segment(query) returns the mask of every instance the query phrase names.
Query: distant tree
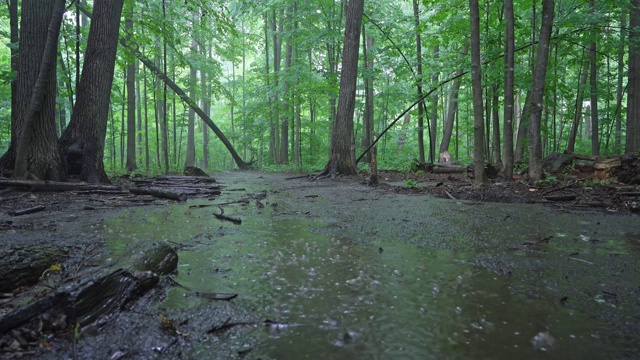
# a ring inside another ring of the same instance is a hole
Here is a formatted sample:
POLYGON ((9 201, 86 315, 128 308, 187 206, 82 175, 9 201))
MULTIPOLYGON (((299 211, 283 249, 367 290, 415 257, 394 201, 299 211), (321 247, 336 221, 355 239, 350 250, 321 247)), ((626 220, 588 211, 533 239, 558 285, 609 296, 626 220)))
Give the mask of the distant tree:
POLYGON ((505 180, 511 180, 513 176, 514 160, 513 128, 514 108, 514 87, 515 73, 514 69, 515 65, 514 57, 515 53, 514 22, 514 17, 513 0, 504 0, 504 15, 506 20, 506 24, 504 34, 505 43, 504 72, 504 97, 503 142, 503 166, 502 173, 505 180))
POLYGON ((479 11, 478 0, 469 0, 471 24, 471 62, 473 102, 474 126, 474 152, 473 156, 475 183, 480 184, 485 183, 484 166, 484 123, 483 118, 484 114, 483 107, 481 61, 480 48, 479 11))
POLYGON ((532 83, 531 120, 530 119, 529 148, 530 152, 529 161, 529 181, 536 181, 542 178, 542 152, 541 131, 542 107, 544 95, 545 83, 554 15, 554 0, 543 0, 542 21, 538 49, 532 83))
MULTIPOLYGON (((135 89, 136 79, 136 71, 137 63, 134 58, 129 58, 126 68, 127 110, 127 139, 126 162, 126 170, 131 173, 137 169, 136 160, 136 93, 135 89)), ((125 21, 125 26, 126 30, 130 35, 133 31, 133 24, 131 17, 133 10, 131 8, 129 16, 125 21)))

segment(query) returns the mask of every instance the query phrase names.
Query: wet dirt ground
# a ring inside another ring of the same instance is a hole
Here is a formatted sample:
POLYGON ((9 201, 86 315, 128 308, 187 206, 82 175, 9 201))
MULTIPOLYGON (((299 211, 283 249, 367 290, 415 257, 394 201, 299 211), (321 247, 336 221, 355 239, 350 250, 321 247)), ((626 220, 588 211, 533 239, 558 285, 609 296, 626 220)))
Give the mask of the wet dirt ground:
MULTIPOLYGON (((81 330, 74 341, 73 331, 43 339, 39 347, 21 354, 41 358, 92 358, 130 359, 175 358, 349 359, 502 358, 640 358, 640 218, 625 207, 586 207, 522 204, 546 201, 533 193, 548 192, 522 185, 506 185, 517 190, 501 191, 499 186, 481 190, 452 185, 466 181, 424 177, 408 180, 393 174, 381 178, 386 184, 369 188, 353 177, 311 182, 303 178, 286 180, 293 175, 252 172, 226 172, 211 175, 223 185, 222 195, 214 199, 193 199, 185 202, 87 194, 71 198, 70 194, 6 193, 0 206, 0 241, 7 246, 29 243, 34 244, 56 243, 70 248, 64 271, 88 271, 114 264, 140 243, 166 241, 179 251, 178 273, 163 279, 159 286, 118 314, 81 330), (8 211, 45 203, 46 211, 18 217, 6 215, 8 211), (225 215, 242 220, 240 225, 214 218, 222 206, 225 215), (512 203, 490 203, 510 192, 512 203), (239 296, 229 301, 212 300, 231 294, 239 296)), ((618 200, 606 198, 598 202, 613 204, 618 200)), ((2 354, 7 357, 21 355, 15 351, 2 354)))

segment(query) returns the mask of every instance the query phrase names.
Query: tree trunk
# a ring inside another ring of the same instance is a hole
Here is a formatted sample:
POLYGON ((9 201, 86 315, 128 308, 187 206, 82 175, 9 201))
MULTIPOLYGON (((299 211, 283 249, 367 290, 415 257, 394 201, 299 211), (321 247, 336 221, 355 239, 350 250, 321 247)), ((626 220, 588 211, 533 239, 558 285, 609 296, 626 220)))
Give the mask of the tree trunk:
MULTIPOLYGON (((418 98, 422 98, 422 45, 420 32, 420 28, 419 5, 417 0, 413 0, 414 32, 415 30, 416 43, 417 65, 417 92, 418 98)), ((418 104, 418 151, 420 164, 425 164, 424 134, 424 114, 425 110, 423 101, 418 104)), ((433 157, 429 156, 432 161, 433 157)), ((432 143, 430 140, 430 148, 432 143)))
POLYGON ((70 123, 60 140, 60 144, 67 161, 69 173, 79 173, 82 180, 93 183, 109 182, 103 163, 104 147, 109 109, 111 87, 113 80, 121 12, 124 0, 96 0, 94 4, 93 17, 90 27, 90 31, 80 83, 78 84, 77 99, 70 123))
MULTIPOLYGON (((280 152, 280 163, 285 165, 289 164, 289 125, 291 113, 291 108, 292 98, 290 89, 291 85, 290 76, 287 76, 283 81, 283 92, 282 96, 283 100, 283 113, 281 117, 281 131, 280 152)), ((291 44, 292 40, 291 32, 292 12, 291 7, 288 7, 286 14, 286 18, 282 21, 287 23, 286 30, 288 34, 286 38, 285 51, 285 74, 291 71, 292 59, 292 53, 293 49, 291 44)))
MULTIPOLYGON (((136 160, 136 94, 135 88, 136 80, 136 60, 131 58, 126 68, 127 76, 127 80, 126 84, 127 90, 127 137, 126 168, 127 172, 132 172, 137 169, 136 160)), ((128 33, 133 33, 133 23, 130 17, 125 20, 125 28, 128 33)), ((134 11, 131 8, 131 13, 134 11)))
POLYGON ((615 121, 615 128, 614 145, 613 150, 614 154, 621 154, 622 130, 622 113, 621 108, 623 97, 624 58, 625 46, 626 20, 626 13, 621 15, 620 43, 619 41, 617 64, 618 62, 617 75, 616 100, 615 121))
POLYGON ((566 149, 567 151, 574 152, 575 150, 575 144, 578 131, 579 124, 582 118, 583 102, 583 95, 587 80, 587 70, 589 66, 589 62, 585 62, 583 67, 581 69, 581 74, 579 74, 579 79, 578 88, 576 94, 575 108, 575 112, 570 132, 566 149))
POLYGON ((640 0, 631 0, 630 14, 629 19, 629 45, 628 68, 627 108, 626 138, 625 153, 631 153, 640 150, 640 0))
POLYGON ((18 113, 20 130, 17 134, 15 169, 14 177, 23 178, 34 176, 41 179, 58 180, 62 177, 61 161, 56 140, 55 109, 56 85, 56 71, 57 45, 65 4, 64 0, 55 0, 49 7, 36 4, 23 4, 21 41, 18 79, 20 109, 18 113), (48 24, 40 29, 40 22, 44 22, 48 24), (47 34, 40 39, 31 35, 39 36, 47 34))
POLYGON ((499 125, 500 121, 499 116, 499 106, 498 85, 495 85, 492 90, 493 95, 492 104, 492 142, 492 147, 493 163, 497 165, 498 167, 502 167, 501 153, 500 142, 500 129, 499 125))
MULTIPOLYGON (((439 99, 438 92, 434 91, 431 97, 430 131, 429 156, 429 160, 431 163, 435 162, 435 148, 437 140, 437 131, 438 109, 438 105, 439 99)), ((437 86, 439 78, 439 70, 434 71, 432 76, 431 81, 434 87, 437 86)), ((439 57, 439 46, 440 45, 436 44, 433 50, 434 58, 436 61, 439 57)))
POLYGON ((317 177, 328 176, 334 177, 338 173, 345 175, 353 175, 357 174, 355 158, 353 119, 355 106, 356 84, 357 77, 360 33, 363 11, 364 0, 350 0, 347 7, 345 32, 343 48, 343 54, 338 103, 337 118, 332 138, 329 161, 325 168, 317 177))
MULTIPOLYGON (((206 71, 201 71, 201 81, 202 101, 203 111, 207 117, 210 117, 210 88, 207 84, 207 80, 206 71)), ((208 127, 204 126, 202 127, 203 139, 203 145, 202 168, 206 171, 209 167, 209 144, 210 136, 208 127)), ((208 45, 204 45, 202 50, 202 54, 208 59, 210 51, 208 51, 209 47, 208 45)))
POLYGON ((274 87, 272 103, 275 104, 274 111, 273 136, 275 144, 275 152, 276 156, 275 161, 276 164, 281 164, 283 160, 281 157, 281 147, 287 144, 281 144, 280 133, 280 112, 278 104, 280 75, 282 44, 283 22, 284 17, 281 11, 280 20, 280 24, 278 24, 276 10, 274 10, 272 14, 272 31, 274 52, 273 56, 274 62, 273 68, 274 72, 274 87))
MULTIPOLYGON (((373 48, 373 38, 365 33, 365 28, 363 25, 363 44, 364 64, 365 70, 364 74, 365 94, 365 103, 363 119, 362 145, 363 150, 368 148, 372 144, 374 133, 374 104, 373 71, 373 57, 370 50, 373 48)), ((371 153, 368 152, 362 160, 366 163, 371 163, 371 153)))
POLYGON ((484 117, 482 94, 482 75, 481 70, 480 47, 479 12, 478 0, 469 0, 471 24, 471 57, 472 81, 474 125, 474 152, 473 156, 474 162, 474 183, 481 184, 486 181, 484 171, 484 126, 483 115, 484 117))
MULTIPOLYGON (((599 145, 599 130, 598 107, 597 80, 597 45, 596 43, 597 31, 595 26, 592 35, 594 39, 589 48, 589 58, 591 63, 590 68, 590 79, 591 101, 591 118, 592 140, 592 155, 599 155, 600 146, 599 145)), ((595 17, 597 15, 598 10, 595 5, 595 0, 590 0, 589 5, 595 17)))
POLYGON ((529 161, 529 181, 535 181, 539 180, 543 177, 542 162, 541 124, 542 116, 542 109, 546 76, 546 72, 548 61, 554 14, 554 0, 543 0, 542 21, 535 69, 533 74, 532 89, 531 120, 530 124, 529 143, 530 154, 529 161))
MULTIPOLYGON (((193 167, 196 165, 195 145, 195 111, 190 107, 188 115, 187 141, 186 156, 184 168, 193 167)), ((191 99, 195 99, 195 90, 197 82, 197 70, 193 64, 190 65, 189 88, 189 96, 191 99)), ((192 56, 197 53, 197 41, 193 39, 191 45, 192 56)))
POLYGON ((526 97, 525 95, 525 100, 519 120, 519 125, 517 130, 515 147, 514 156, 514 162, 518 163, 522 162, 524 158, 528 132, 531 113, 531 91, 528 91, 526 97))
MULTIPOLYGON (((462 69, 458 69, 455 75, 456 78, 451 86, 448 103, 448 110, 444 124, 443 137, 440 145, 439 152, 441 154, 448 152, 453 131, 454 121, 458 105, 458 95, 461 84, 463 71, 462 69)), ((461 56, 467 55, 467 46, 465 45, 460 52, 461 56)))

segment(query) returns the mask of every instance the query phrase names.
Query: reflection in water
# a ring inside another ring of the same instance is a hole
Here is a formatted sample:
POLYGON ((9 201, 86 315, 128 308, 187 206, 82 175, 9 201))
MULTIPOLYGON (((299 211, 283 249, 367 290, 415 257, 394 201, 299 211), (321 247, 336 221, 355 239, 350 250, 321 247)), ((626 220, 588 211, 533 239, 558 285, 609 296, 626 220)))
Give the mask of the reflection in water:
MULTIPOLYGON (((241 338, 233 339, 240 352, 247 343, 255 346, 250 356, 279 359, 327 359, 522 358, 538 358, 544 350, 553 358, 601 357, 610 354, 610 349, 596 339, 599 324, 587 315, 562 307, 561 303, 544 295, 545 289, 531 290, 531 286, 508 276, 499 276, 467 262, 468 254, 423 247, 392 241, 375 245, 357 245, 348 238, 318 235, 327 224, 287 219, 264 222, 265 216, 246 216, 241 227, 230 225, 224 229, 207 216, 175 208, 147 215, 144 224, 137 221, 135 231, 127 230, 126 219, 114 226, 131 240, 133 232, 193 246, 180 252, 179 282, 189 288, 202 292, 242 293, 237 304, 251 307, 265 318, 288 323, 286 327, 254 327, 242 333, 241 338), (176 226, 188 220, 192 226, 176 226), (221 230, 225 236, 211 235, 221 230)), ((176 287, 171 290, 160 307, 178 309, 196 309, 205 305, 207 300, 185 295, 186 290, 176 287)), ((204 345, 191 356, 209 358, 205 348, 215 345, 215 340, 204 345)), ((116 247, 126 248, 121 240, 112 244, 116 247)))

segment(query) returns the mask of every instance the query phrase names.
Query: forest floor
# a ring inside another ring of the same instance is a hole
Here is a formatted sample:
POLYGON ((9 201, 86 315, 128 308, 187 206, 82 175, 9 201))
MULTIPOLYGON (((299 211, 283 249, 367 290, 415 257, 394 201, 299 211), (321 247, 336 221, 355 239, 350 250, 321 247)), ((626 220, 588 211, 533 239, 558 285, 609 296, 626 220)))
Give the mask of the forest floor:
MULTIPOLYGON (((594 181, 586 176, 575 176, 537 186, 520 181, 507 182, 493 181, 484 186, 474 186, 466 174, 421 174, 380 171, 378 186, 364 186, 365 175, 311 181, 296 174, 274 174, 255 172, 226 172, 212 175, 222 183, 222 195, 218 197, 196 197, 195 201, 213 201, 227 208, 231 215, 262 221, 279 221, 283 218, 321 223, 329 221, 336 224, 318 229, 318 233, 374 249, 376 255, 390 237, 400 237, 423 247, 452 249, 461 254, 483 248, 476 256, 459 260, 508 277, 517 274, 526 285, 525 292, 538 299, 551 292, 552 301, 575 307, 611 324, 612 328, 598 335, 626 338, 622 356, 640 355, 640 348, 631 344, 640 342, 638 322, 637 284, 640 272, 634 265, 635 250, 618 254, 612 260, 607 241, 593 239, 583 243, 572 238, 575 246, 600 246, 602 251, 568 251, 565 244, 548 246, 552 232, 572 231, 596 234, 601 220, 586 220, 581 224, 574 219, 602 219, 613 224, 600 233, 622 234, 636 245, 640 228, 638 187, 594 181), (509 210, 489 207, 491 203, 542 204, 552 212, 535 210, 533 216, 543 222, 550 222, 549 218, 567 216, 555 230, 523 230, 521 235, 535 239, 510 238, 488 245, 486 240, 478 239, 462 243, 457 242, 455 232, 474 233, 485 222, 497 223, 486 227, 499 229, 503 220, 527 218, 524 208, 509 210), (594 304, 581 298, 594 290, 599 302, 603 296, 613 306, 600 310, 594 304), (539 265, 517 255, 523 252, 533 254, 550 253, 539 265), (574 282, 567 291, 562 283, 561 271, 569 271, 574 282), (601 270, 590 274, 573 269, 566 270, 567 265, 580 265, 601 270), (425 207, 430 196, 450 200, 438 202, 431 210, 425 207), (428 239, 421 239, 425 228, 441 235, 428 239), (467 211, 485 203, 482 214, 467 211)), ((155 213, 169 207, 175 208, 180 203, 145 195, 99 191, 33 192, 9 188, 0 193, 0 242, 7 248, 54 243, 69 248, 69 255, 62 265, 65 270, 80 275, 93 269, 113 265, 113 250, 108 240, 120 231, 112 225, 113 221, 138 223, 141 230, 147 215, 131 215, 135 209, 146 209, 142 213, 155 213), (19 216, 14 212, 43 206, 42 211, 19 216)), ((32 356, 42 358, 76 357, 81 358, 155 358, 161 352, 170 357, 188 353, 194 357, 211 358, 210 353, 203 356, 195 342, 207 340, 214 328, 195 330, 199 321, 217 322, 226 332, 229 319, 254 311, 255 305, 239 302, 239 309, 228 303, 197 311, 200 320, 191 319, 191 337, 168 338, 160 326, 149 326, 149 321, 158 322, 156 308, 173 285, 164 281, 161 287, 125 312, 109 325, 103 322, 81 336, 92 341, 81 341, 76 348, 73 332, 33 341, 11 341, 20 334, 0 334, 0 357, 32 356), (135 328, 142 333, 128 339, 122 335, 135 328), (144 344, 145 348, 135 350, 136 344, 144 344), (167 347, 147 345, 152 343, 162 343, 167 347)), ((252 228, 221 221, 222 226, 197 230, 195 215, 199 208, 177 211, 185 219, 167 220, 171 232, 181 227, 179 235, 159 236, 173 244, 183 243, 181 237, 192 239, 177 247, 187 254, 192 247, 207 247, 199 239, 232 236, 255 237, 252 228)), ((0 319, 15 308, 15 300, 30 289, 23 287, 0 297, 0 319)), ((224 347, 224 343, 215 342, 206 346, 221 346, 218 358, 225 358, 231 354, 243 357, 255 348, 224 347)), ((118 178, 113 182, 126 188, 132 187, 130 179, 118 178)), ((183 310, 167 311, 174 317, 187 317, 183 310)), ((136 234, 134 238, 158 237, 150 234, 136 234)), ((414 354, 408 358, 422 358, 414 354)))
POLYGON ((640 213, 640 187, 623 184, 618 184, 607 181, 599 181, 591 174, 566 175, 561 178, 551 177, 534 185, 523 180, 505 181, 491 178, 484 186, 476 186, 466 173, 459 174, 404 173, 392 171, 381 171, 379 175, 380 186, 397 193, 420 195, 430 195, 440 198, 486 202, 506 203, 541 204, 555 208, 569 210, 580 210, 611 213, 615 214, 640 213))

